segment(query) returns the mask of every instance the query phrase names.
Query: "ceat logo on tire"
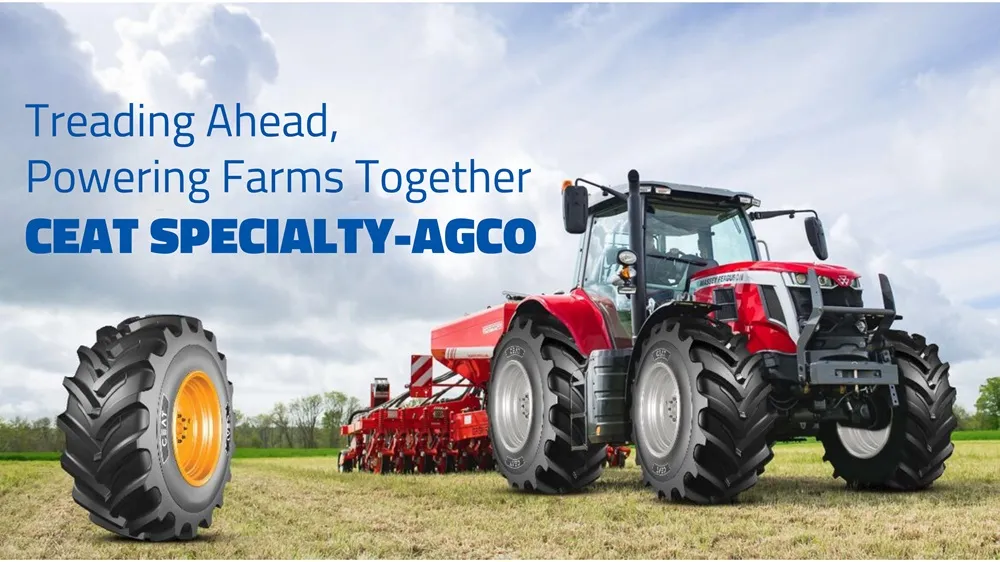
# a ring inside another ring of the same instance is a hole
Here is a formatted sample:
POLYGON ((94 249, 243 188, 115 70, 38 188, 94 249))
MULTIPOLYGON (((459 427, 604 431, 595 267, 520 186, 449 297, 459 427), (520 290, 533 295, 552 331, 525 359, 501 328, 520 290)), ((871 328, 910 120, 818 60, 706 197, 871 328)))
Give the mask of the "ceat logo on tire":
POLYGON ((165 395, 161 397, 160 418, 158 426, 159 432, 159 448, 161 464, 165 463, 169 457, 170 445, 169 415, 170 407, 170 403, 165 395))

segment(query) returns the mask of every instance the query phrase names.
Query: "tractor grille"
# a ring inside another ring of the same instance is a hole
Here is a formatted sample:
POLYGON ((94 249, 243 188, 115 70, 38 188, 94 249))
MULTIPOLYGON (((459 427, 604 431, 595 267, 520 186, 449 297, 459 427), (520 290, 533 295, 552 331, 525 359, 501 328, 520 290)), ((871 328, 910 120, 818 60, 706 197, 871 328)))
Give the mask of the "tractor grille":
MULTIPOLYGON (((822 290, 823 305, 830 306, 863 307, 862 290, 853 289, 849 287, 837 287, 822 290)), ((795 308, 796 314, 800 322, 808 318, 813 310, 809 288, 789 287, 789 291, 795 308)))

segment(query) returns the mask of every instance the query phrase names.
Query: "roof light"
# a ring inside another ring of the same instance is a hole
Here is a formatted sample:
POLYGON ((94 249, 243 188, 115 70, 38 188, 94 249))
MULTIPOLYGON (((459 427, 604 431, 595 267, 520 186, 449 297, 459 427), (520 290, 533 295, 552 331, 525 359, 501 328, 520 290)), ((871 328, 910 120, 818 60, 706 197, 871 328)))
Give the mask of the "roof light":
POLYGON ((654 191, 659 194, 668 195, 671 193, 671 189, 668 187, 658 186, 654 188, 654 191))
POLYGON ((639 192, 642 193, 649 193, 652 191, 652 187, 648 185, 641 185, 639 188, 639 192))
POLYGON ((759 207, 761 203, 760 199, 754 198, 752 200, 752 206, 757 207, 759 207))
POLYGON ((569 187, 573 185, 573 181, 566 179, 562 184, 562 191, 564 191, 569 187))

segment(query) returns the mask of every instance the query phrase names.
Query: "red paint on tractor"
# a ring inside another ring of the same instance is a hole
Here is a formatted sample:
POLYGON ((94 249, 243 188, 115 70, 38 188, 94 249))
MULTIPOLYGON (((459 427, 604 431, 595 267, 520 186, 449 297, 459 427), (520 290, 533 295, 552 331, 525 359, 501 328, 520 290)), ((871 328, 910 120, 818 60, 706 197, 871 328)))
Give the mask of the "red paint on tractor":
MULTIPOLYGON (((748 339, 748 350, 752 353, 767 350, 789 353, 796 353, 796 344, 789 335, 786 327, 769 319, 761 296, 759 284, 752 282, 736 283, 723 283, 702 288, 695 291, 692 296, 695 301, 715 304, 715 290, 730 288, 734 290, 737 315, 736 319, 726 322, 734 332, 745 334, 748 339)), ((790 272, 786 269, 774 268, 734 268, 730 266, 739 264, 730 265, 713 268, 691 276, 696 279, 727 273, 739 273, 750 270, 780 272, 790 272)), ((757 265, 763 263, 788 265, 781 262, 740 262, 744 264, 757 265)), ((839 270, 844 268, 831 266, 839 270)), ((715 317, 716 313, 710 315, 715 317)))
POLYGON ((506 329, 517 307, 516 303, 506 303, 502 305, 485 309, 433 330, 431 334, 431 352, 434 358, 475 385, 484 385, 489 377, 489 366, 494 348, 506 329))
MULTIPOLYGON (((390 400, 387 395, 389 383, 383 379, 373 385, 372 408, 341 428, 342 435, 349 436, 349 447, 340 457, 339 463, 343 471, 357 469, 374 473, 437 472, 490 470, 494 467, 493 451, 488 437, 489 423, 481 398, 490 374, 490 364, 494 349, 520 307, 538 305, 564 324, 583 352, 611 348, 611 343, 601 310, 584 291, 577 289, 565 295, 542 295, 485 309, 433 330, 431 336, 431 355, 411 355, 411 381, 408 393, 390 400), (441 363, 464 382, 452 383, 432 378, 434 359, 441 363), (466 388, 470 390, 459 397, 441 398, 438 394, 450 388, 466 388), (404 398, 423 398, 423 402, 415 406, 401 407, 404 398)), ((630 452, 628 447, 608 447, 608 464, 624 463, 630 452)))
POLYGON ((850 282, 859 277, 859 274, 847 268, 836 265, 821 263, 764 261, 752 262, 745 261, 731 263, 702 270, 692 275, 690 279, 695 280, 719 274, 732 273, 747 271, 763 271, 798 274, 806 274, 810 268, 814 269, 818 275, 829 277, 842 286, 848 286, 850 282))
POLYGON ((560 295, 542 295, 530 297, 521 302, 520 306, 524 306, 528 303, 537 303, 564 325, 567 329, 583 355, 588 355, 595 350, 610 349, 612 344, 604 319, 599 308, 586 292, 578 287, 566 294, 560 295))

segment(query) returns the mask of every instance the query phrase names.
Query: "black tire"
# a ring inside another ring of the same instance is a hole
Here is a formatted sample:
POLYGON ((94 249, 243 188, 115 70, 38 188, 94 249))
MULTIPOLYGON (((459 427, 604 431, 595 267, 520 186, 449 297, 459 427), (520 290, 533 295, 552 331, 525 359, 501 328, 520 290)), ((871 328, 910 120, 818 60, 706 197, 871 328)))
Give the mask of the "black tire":
MULTIPOLYGON (((915 491, 927 488, 944 473, 946 461, 955 450, 950 436, 958 424, 952 408, 957 395, 949 380, 949 364, 940 360, 937 345, 928 344, 924 336, 893 330, 886 334, 895 355, 902 383, 896 387, 898 405, 893 411, 888 438, 881 450, 869 458, 858 458, 845 447, 838 434, 836 424, 823 424, 820 429, 819 438, 825 449, 824 459, 832 464, 835 477, 843 478, 851 489, 885 489, 901 491, 915 491)), ((886 400, 890 399, 889 390, 881 391, 886 400)))
POLYGON ((225 356, 219 353, 214 335, 195 318, 163 315, 127 319, 116 328, 102 327, 93 346, 78 348, 79 366, 74 376, 63 379, 69 394, 66 411, 58 417, 57 424, 67 439, 61 459, 62 468, 74 478, 73 499, 88 511, 92 522, 124 537, 153 541, 195 538, 199 528, 209 528, 214 509, 222 506, 224 486, 231 480, 230 463, 234 447, 232 440, 232 386, 227 377, 225 356), (216 429, 222 431, 218 460, 198 487, 188 483, 174 458, 173 405, 183 379, 199 370, 217 391, 219 414, 216 429))
POLYGON ((560 494, 581 490, 598 479, 602 472, 606 454, 606 445, 590 445, 586 451, 572 451, 571 446, 572 435, 586 435, 585 419, 570 420, 570 411, 584 412, 584 396, 572 385, 585 377, 585 357, 581 355, 570 337, 555 327, 531 318, 517 318, 498 344, 493 357, 486 406, 488 411, 489 433, 497 468, 514 488, 548 494, 560 494), (526 372, 530 385, 531 407, 530 425, 522 445, 513 448, 506 445, 497 413, 501 396, 495 391, 503 382, 508 366, 515 363, 526 372))
POLYGON ((353 469, 353 461, 350 459, 345 460, 342 458, 346 455, 342 449, 338 455, 338 463, 339 471, 345 473, 350 473, 353 469))
POLYGON ((733 333, 727 326, 701 317, 669 318, 653 328, 641 347, 632 396, 633 441, 645 484, 651 486, 661 499, 686 501, 699 504, 712 504, 730 502, 757 483, 761 469, 774 457, 767 438, 777 418, 767 403, 772 388, 765 379, 761 357, 747 352, 745 336, 733 333), (652 398, 658 370, 675 381, 676 389, 669 402, 680 407, 663 413, 678 412, 673 442, 664 436, 661 443, 654 438, 668 422, 653 407, 641 412, 652 398))
POLYGON ((625 468, 626 457, 624 451, 620 450, 615 451, 616 457, 617 467, 623 469, 625 468))

